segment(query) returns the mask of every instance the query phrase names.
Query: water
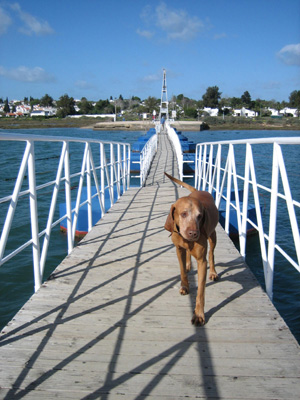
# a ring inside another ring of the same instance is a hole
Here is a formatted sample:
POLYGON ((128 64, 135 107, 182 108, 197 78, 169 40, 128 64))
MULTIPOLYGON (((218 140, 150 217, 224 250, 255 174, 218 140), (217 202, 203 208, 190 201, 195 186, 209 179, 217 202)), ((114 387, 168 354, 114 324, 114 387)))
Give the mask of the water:
MULTIPOLYGON (((31 257, 31 250, 29 247, 25 252, 0 267, 0 329, 4 326, 22 306, 33 293, 33 277, 31 257)), ((274 287, 274 304, 289 326, 296 338, 300 343, 300 274, 281 257, 277 255, 275 262, 274 287)), ((13 146, 13 150, 6 144, 0 142, 0 197, 11 194, 15 181, 24 147, 21 142, 13 146)), ((109 131, 96 131, 81 129, 67 129, 22 130, 17 133, 58 136, 85 137, 133 143, 145 132, 109 131)), ((188 139, 195 142, 244 139, 250 138, 300 136, 300 131, 206 131, 202 132, 183 132, 188 139)), ((57 227, 52 233, 44 277, 47 278, 67 253, 67 238, 57 227)), ((299 201, 300 197, 299 173, 298 162, 300 155, 300 146, 284 146, 283 150, 292 192, 293 198, 299 201)), ((30 239, 30 229, 25 221, 28 217, 28 198, 18 202, 16 218, 17 224, 13 226, 8 247, 15 248, 18 242, 23 243, 26 238, 30 239)), ((49 176, 54 179, 58 162, 55 145, 51 144, 47 151, 36 148, 37 156, 37 180, 42 180, 49 176)), ((258 181, 270 187, 270 168, 272 161, 271 146, 267 145, 254 149, 254 157, 257 168, 258 181)), ((263 287, 263 270, 260 255, 258 235, 248 238, 247 247, 247 262, 263 287)), ((282 205, 277 237, 281 240, 280 244, 289 252, 291 246, 291 239, 287 227, 287 213, 282 205)), ((51 194, 48 188, 39 200, 40 204, 39 215, 44 211, 48 212, 51 194)), ((2 228, 7 206, 0 205, 0 228, 2 228)), ((263 211, 266 221, 268 216, 268 209, 269 199, 267 195, 262 203, 266 205, 263 211)), ((75 150, 71 154, 71 164, 77 164, 80 160, 75 150)), ((300 216, 297 214, 298 224, 300 224, 300 216)), ((133 184, 137 185, 137 180, 132 180, 133 184)), ((241 167, 243 163, 241 155, 240 163, 241 167)), ((237 154, 237 161, 239 164, 239 154, 237 154)))

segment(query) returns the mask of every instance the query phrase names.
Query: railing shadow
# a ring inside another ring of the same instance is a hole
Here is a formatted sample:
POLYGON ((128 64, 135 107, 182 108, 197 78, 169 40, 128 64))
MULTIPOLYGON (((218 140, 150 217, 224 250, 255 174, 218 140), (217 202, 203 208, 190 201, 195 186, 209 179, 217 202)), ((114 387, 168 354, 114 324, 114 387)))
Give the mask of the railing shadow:
MULTIPOLYGON (((100 258, 109 253, 106 247, 112 236, 118 233, 122 238, 123 234, 120 228, 121 222, 128 216, 127 212, 139 201, 139 196, 141 191, 137 191, 128 205, 119 215, 117 221, 112 225, 109 233, 102 241, 94 255, 88 262, 81 261, 68 268, 54 272, 52 278, 58 280, 77 274, 79 278, 66 301, 2 336, 1 345, 5 346, 21 340, 26 336, 33 336, 38 333, 44 332, 44 336, 27 362, 25 367, 15 379, 5 399, 22 399, 29 391, 42 389, 43 383, 58 374, 83 354, 89 351, 112 334, 116 336, 114 347, 105 373, 101 376, 100 383, 87 395, 82 395, 82 399, 108 399, 111 392, 153 366, 157 365, 162 360, 166 360, 163 366, 159 365, 156 374, 148 374, 147 381, 136 395, 136 400, 152 394, 159 385, 194 344, 198 346, 200 377, 199 377, 205 396, 219 398, 219 389, 213 371, 209 378, 209 384, 205 382, 207 377, 206 366, 202 355, 204 349, 206 358, 211 356, 209 340, 205 326, 192 328, 192 333, 175 343, 165 342, 164 349, 153 354, 145 355, 145 360, 124 372, 116 374, 116 367, 120 361, 125 340, 128 325, 133 318, 139 315, 155 302, 159 301, 166 292, 180 282, 179 269, 176 265, 174 275, 160 280, 141 289, 137 288, 141 268, 146 262, 159 261, 161 255, 175 251, 166 233, 166 240, 156 248, 147 249, 147 241, 162 230, 151 228, 151 223, 158 217, 155 212, 155 206, 159 199, 160 187, 158 183, 156 188, 148 196, 147 216, 142 216, 142 223, 137 223, 139 239, 132 240, 129 233, 128 246, 135 242, 139 246, 134 254, 126 255, 126 245, 120 243, 116 248, 123 255, 116 260, 123 261, 130 259, 132 263, 132 267, 127 267, 116 275, 87 289, 83 288, 89 274, 98 268, 100 272, 103 267, 111 262, 100 258), (78 319, 86 314, 90 314, 116 304, 122 304, 122 313, 112 324, 102 327, 102 332, 90 339, 66 356, 59 360, 34 379, 30 379, 30 370, 35 367, 40 357, 50 344, 57 328, 62 325, 78 319), (106 288, 114 281, 118 281, 131 274, 127 293, 107 301, 87 307, 85 311, 79 311, 70 316, 66 315, 69 308, 81 299, 106 288), (43 320, 51 315, 55 316, 53 322, 43 324, 43 320), (137 296, 142 300, 139 305, 133 301, 137 296), (148 298, 141 297, 148 293, 148 298), (153 295, 152 289, 156 289, 153 295)), ((206 312, 209 327, 209 319, 231 301, 243 295, 247 290, 251 289, 251 284, 246 287, 243 283, 242 274, 238 273, 232 277, 225 274, 227 268, 233 268, 222 264, 223 270, 220 274, 223 281, 232 279, 241 286, 231 296, 206 312)), ((190 276, 191 285, 193 289, 190 298, 190 308, 192 316, 195 301, 196 279, 196 271, 191 271, 190 276)), ((178 196, 178 189, 174 186, 174 197, 178 196)), ((85 240, 80 246, 85 247, 90 239, 85 240)), ((91 240, 94 244, 99 237, 95 236, 91 240)), ((208 283, 208 289, 211 285, 219 283, 208 283)), ((191 323, 187 315, 187 325, 191 323)), ((166 216, 162 220, 162 227, 166 216)), ((173 296, 180 296, 177 292, 173 296)))

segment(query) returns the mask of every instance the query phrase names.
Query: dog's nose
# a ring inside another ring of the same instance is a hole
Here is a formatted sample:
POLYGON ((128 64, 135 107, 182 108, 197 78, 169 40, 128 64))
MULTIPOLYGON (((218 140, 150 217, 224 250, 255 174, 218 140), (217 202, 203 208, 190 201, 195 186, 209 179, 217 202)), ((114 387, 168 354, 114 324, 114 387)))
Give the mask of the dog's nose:
POLYGON ((188 235, 191 240, 193 240, 197 239, 199 234, 198 230, 189 230, 188 235))

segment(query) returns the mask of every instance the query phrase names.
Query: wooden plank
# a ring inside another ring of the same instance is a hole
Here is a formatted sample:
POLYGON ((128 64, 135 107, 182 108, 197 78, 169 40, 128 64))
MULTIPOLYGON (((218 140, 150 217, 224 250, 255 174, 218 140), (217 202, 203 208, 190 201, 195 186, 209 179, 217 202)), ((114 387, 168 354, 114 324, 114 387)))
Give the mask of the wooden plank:
POLYGON ((179 295, 180 280, 178 263, 175 250, 163 226, 171 204, 187 192, 168 181, 162 173, 165 168, 171 175, 175 172, 171 147, 166 137, 162 134, 158 151, 145 188, 129 190, 56 269, 49 280, 31 298, 4 329, 0 338, 0 399, 52 399, 56 397, 66 399, 171 399, 190 398, 229 399, 299 399, 300 355, 299 345, 221 227, 218 227, 218 243, 215 255, 220 281, 206 283, 206 326, 196 328, 190 322, 194 307, 197 285, 197 274, 194 268, 189 274, 191 293, 187 296, 179 295))

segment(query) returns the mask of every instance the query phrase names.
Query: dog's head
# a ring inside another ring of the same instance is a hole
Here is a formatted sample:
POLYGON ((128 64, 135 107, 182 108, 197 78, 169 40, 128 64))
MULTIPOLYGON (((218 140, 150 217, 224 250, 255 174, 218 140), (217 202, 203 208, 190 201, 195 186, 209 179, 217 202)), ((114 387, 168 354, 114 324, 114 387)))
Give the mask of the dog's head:
POLYGON ((200 235, 201 228, 205 229, 206 213, 205 209, 198 199, 190 197, 183 197, 178 200, 172 205, 164 227, 167 230, 172 233, 175 232, 179 233, 184 239, 195 242, 199 239, 200 235))

